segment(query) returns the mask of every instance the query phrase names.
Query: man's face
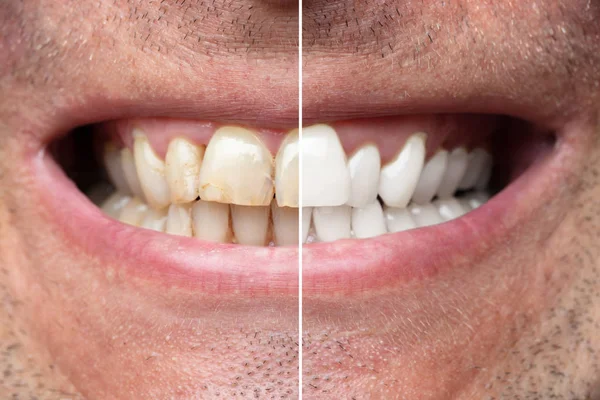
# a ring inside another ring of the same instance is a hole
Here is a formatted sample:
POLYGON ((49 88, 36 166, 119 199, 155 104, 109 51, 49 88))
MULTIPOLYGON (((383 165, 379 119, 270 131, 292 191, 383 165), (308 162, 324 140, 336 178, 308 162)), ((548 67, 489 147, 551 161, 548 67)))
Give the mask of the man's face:
POLYGON ((302 55, 299 51, 298 3, 268 1, 7 1, 0 3, 0 219, 1 369, 0 392, 44 398, 298 398, 300 364, 304 398, 407 398, 414 399, 521 398, 598 398, 599 394, 600 250, 600 142, 598 112, 600 81, 600 2, 584 1, 306 1, 302 5, 302 55), (299 259, 302 254, 302 334, 299 338, 299 259), (108 177, 115 188, 98 185, 108 177))

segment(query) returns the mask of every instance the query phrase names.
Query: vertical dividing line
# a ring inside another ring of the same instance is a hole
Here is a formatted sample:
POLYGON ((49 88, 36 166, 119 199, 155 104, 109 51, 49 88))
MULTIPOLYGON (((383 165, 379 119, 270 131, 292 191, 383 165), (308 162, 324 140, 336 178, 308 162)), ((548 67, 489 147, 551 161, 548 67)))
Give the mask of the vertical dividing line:
POLYGON ((299 362, 299 399, 302 399, 303 391, 303 339, 302 335, 303 329, 303 298, 302 249, 302 219, 302 195, 303 191, 302 184, 302 167, 303 163, 302 150, 302 120, 303 116, 302 109, 303 101, 302 84, 303 80, 302 67, 302 51, 303 47, 302 38, 302 0, 298 0, 298 50, 298 103, 299 111, 298 109, 299 149, 299 167, 298 171, 299 197, 299 230, 298 235, 299 239, 298 248, 298 269, 299 273, 298 280, 299 299, 298 316, 299 321, 298 326, 298 342, 299 350, 298 354, 299 362))

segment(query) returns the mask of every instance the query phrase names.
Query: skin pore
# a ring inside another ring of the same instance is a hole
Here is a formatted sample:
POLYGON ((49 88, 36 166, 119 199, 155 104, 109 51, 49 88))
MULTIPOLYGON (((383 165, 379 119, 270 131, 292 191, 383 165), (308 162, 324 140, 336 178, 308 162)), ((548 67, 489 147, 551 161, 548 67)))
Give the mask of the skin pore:
MULTIPOLYGON (((431 279, 371 291, 335 294, 304 293, 304 398, 374 398, 595 399, 599 397, 600 249, 600 124, 598 118, 600 67, 600 3, 591 0, 489 1, 304 1, 304 123, 380 114, 437 111, 529 113, 560 128, 570 127, 561 156, 564 168, 522 222, 474 260, 448 260, 454 267, 431 279)), ((92 1, 10 0, 0 3, 0 329, 0 392, 20 398, 168 398, 296 397, 298 380, 297 297, 284 293, 225 295, 194 293, 187 287, 166 287, 143 279, 111 273, 130 262, 115 255, 107 264, 69 242, 40 203, 30 165, 45 136, 76 126, 130 115, 212 119, 261 126, 286 127, 296 124, 298 105, 297 3, 272 1, 92 1)))

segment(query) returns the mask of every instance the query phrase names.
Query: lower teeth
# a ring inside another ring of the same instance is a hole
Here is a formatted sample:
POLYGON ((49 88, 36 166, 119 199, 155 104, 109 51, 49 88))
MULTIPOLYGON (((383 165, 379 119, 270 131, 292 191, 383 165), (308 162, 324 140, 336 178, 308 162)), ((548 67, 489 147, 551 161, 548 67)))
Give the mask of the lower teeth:
POLYGON ((338 240, 354 238, 359 239, 369 238, 389 233, 393 233, 440 224, 460 217, 486 203, 490 197, 486 192, 475 191, 457 197, 438 199, 423 205, 412 204, 405 208, 382 207, 378 201, 364 208, 352 208, 348 206, 304 208, 303 212, 309 214, 310 227, 304 239, 304 243, 330 242, 338 240))

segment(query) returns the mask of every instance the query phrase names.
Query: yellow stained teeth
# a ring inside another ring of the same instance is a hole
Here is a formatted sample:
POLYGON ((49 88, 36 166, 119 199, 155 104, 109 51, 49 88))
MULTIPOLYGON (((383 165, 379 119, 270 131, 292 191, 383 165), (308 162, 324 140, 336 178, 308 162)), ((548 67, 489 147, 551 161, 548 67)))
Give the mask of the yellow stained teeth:
POLYGON ((199 174, 204 155, 205 146, 197 146, 182 138, 175 138, 169 144, 165 160, 165 173, 167 182, 169 186, 172 203, 186 203, 194 201, 198 197, 199 181, 199 174))
POLYGON ((199 193, 201 200, 251 206, 269 206, 274 195, 273 172, 274 168, 272 155, 256 134, 249 130, 239 127, 222 127, 217 130, 208 144, 199 177, 199 193))
POLYGON ((299 203, 299 158, 298 131, 294 130, 287 135, 280 147, 276 157, 275 166, 275 189, 277 204, 281 207, 298 207, 299 203))

